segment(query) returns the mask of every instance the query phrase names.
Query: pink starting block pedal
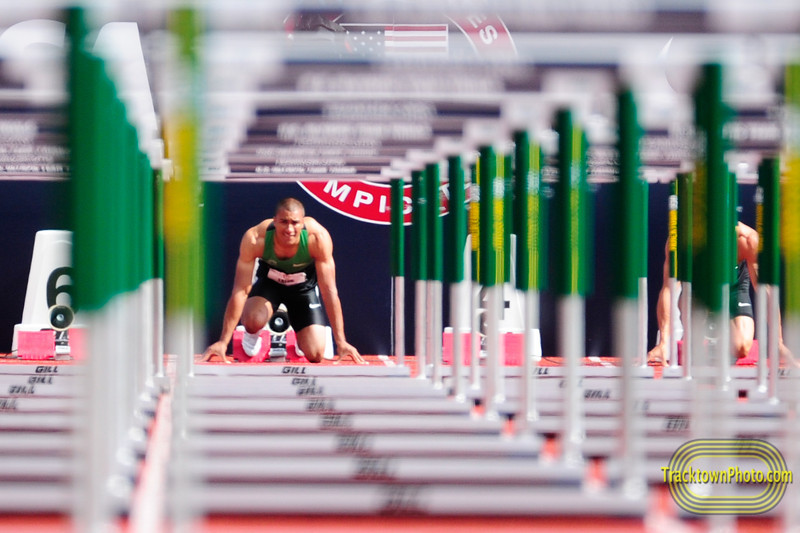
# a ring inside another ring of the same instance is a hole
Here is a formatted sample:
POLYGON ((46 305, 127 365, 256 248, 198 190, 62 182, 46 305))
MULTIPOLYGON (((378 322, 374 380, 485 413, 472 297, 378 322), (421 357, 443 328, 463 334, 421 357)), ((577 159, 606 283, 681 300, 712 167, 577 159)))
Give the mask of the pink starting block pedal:
MULTIPOLYGON (((504 357, 504 366, 521 366, 523 349, 524 337, 524 333, 503 333, 501 336, 501 350, 504 357)), ((452 364, 453 360, 453 331, 449 328, 445 328, 443 335, 443 350, 442 355, 444 364, 452 364)), ((464 365, 468 365, 470 361, 471 343, 471 333, 461 333, 462 337, 462 360, 464 365)))
POLYGON ((68 350, 56 343, 56 331, 49 329, 34 331, 18 331, 17 354, 20 359, 27 360, 41 360, 54 359, 58 356, 68 356, 75 360, 83 359, 85 351, 85 330, 81 328, 68 329, 68 350))
MULTIPOLYGON (((262 341, 261 351, 255 356, 250 357, 245 353, 242 347, 242 340, 245 330, 237 328, 234 332, 233 339, 233 356, 240 361, 244 361, 252 363, 259 363, 268 362, 270 353, 271 343, 271 334, 269 330, 262 330, 260 334, 262 341)), ((286 332, 285 338, 286 344, 286 361, 293 361, 304 360, 304 357, 297 353, 296 340, 296 333, 291 329, 286 332)))
MULTIPOLYGON (((757 364, 759 357, 759 344, 757 339, 755 339, 747 356, 739 359, 734 363, 738 366, 749 366, 757 364)), ((677 343, 678 351, 678 364, 683 365, 683 341, 679 340, 677 343)))

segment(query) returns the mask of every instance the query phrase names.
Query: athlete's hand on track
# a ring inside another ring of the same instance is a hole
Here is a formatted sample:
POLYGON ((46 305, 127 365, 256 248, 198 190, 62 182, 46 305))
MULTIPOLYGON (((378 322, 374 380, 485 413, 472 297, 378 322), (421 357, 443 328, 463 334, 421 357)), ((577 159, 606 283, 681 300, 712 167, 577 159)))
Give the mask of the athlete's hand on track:
POLYGON ((203 355, 202 361, 205 362, 209 361, 213 356, 217 356, 225 363, 231 364, 231 362, 226 356, 227 344, 221 341, 216 342, 207 348, 203 355))
POLYGON ((338 357, 337 362, 346 356, 350 357, 356 364, 369 364, 360 354, 356 348, 348 343, 337 344, 338 357))

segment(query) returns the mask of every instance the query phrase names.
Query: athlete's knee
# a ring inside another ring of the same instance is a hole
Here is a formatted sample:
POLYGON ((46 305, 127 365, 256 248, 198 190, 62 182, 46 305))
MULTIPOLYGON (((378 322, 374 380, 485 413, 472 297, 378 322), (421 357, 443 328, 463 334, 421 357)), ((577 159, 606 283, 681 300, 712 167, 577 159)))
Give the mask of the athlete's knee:
POLYGON ((325 340, 322 329, 317 325, 312 324, 297 333, 297 339, 298 345, 309 362, 318 363, 322 361, 325 349, 325 340))
POLYGON ((311 363, 319 363, 321 362, 323 358, 323 354, 320 352, 304 352, 305 354, 306 359, 311 363))
POLYGON ((266 319, 262 319, 256 314, 250 314, 242 317, 242 324, 247 332, 251 333, 255 333, 259 331, 264 327, 266 323, 266 319))
POLYGON ((306 359, 312 363, 318 363, 322 361, 324 353, 324 344, 320 345, 315 339, 306 337, 305 340, 300 347, 306 359))
POLYGON ((241 322, 247 332, 252 333, 258 332, 266 326, 270 313, 266 305, 261 304, 248 300, 241 318, 241 322))

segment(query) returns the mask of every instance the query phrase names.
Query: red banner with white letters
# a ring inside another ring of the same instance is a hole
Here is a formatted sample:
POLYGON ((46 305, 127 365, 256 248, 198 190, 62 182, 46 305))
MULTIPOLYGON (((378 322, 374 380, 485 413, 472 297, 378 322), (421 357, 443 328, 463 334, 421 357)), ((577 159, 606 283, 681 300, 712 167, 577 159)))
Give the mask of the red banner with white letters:
POLYGON ((449 17, 452 22, 460 29, 468 39, 478 56, 496 56, 500 55, 515 56, 517 52, 515 44, 507 27, 500 17, 495 15, 472 14, 449 17))
MULTIPOLYGON (((379 224, 390 224, 391 189, 390 184, 365 181, 307 181, 299 183, 302 188, 322 204, 342 214, 361 221, 379 224)), ((408 184, 404 189, 404 219, 406 224, 411 223, 411 188, 408 184)))

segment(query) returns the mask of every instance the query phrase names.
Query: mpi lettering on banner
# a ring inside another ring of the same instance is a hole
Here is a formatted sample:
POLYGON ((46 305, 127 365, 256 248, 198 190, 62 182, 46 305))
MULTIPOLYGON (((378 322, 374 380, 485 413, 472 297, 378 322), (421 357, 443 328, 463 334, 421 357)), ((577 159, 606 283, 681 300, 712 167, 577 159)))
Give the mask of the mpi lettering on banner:
POLYGON ((72 233, 65 230, 41 230, 36 233, 21 323, 14 326, 12 350, 20 359, 34 360, 79 358, 82 353, 82 330, 72 304, 72 267, 71 263, 72 233))

